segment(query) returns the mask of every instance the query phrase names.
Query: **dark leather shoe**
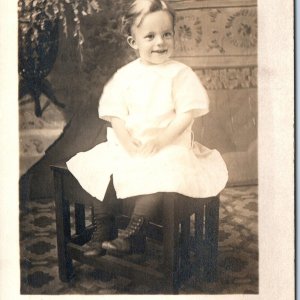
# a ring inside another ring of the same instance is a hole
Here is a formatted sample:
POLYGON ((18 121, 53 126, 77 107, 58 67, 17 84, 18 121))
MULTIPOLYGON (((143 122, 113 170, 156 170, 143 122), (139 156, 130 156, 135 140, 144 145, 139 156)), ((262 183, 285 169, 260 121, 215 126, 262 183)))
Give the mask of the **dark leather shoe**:
POLYGON ((106 250, 102 248, 102 244, 100 243, 95 244, 91 244, 87 243, 88 244, 83 245, 84 252, 84 256, 87 257, 102 256, 106 254, 106 250))
POLYGON ((102 248, 108 250, 113 254, 124 254, 143 253, 145 252, 146 242, 146 234, 145 229, 147 222, 143 216, 133 215, 126 229, 119 231, 118 238, 110 241, 104 241, 102 244, 102 248))
POLYGON ((128 239, 117 238, 117 239, 110 241, 104 241, 102 244, 102 248, 111 252, 118 252, 126 254, 128 254, 132 252, 130 240, 128 239))
POLYGON ((146 248, 146 237, 141 235, 137 236, 132 236, 129 238, 118 238, 111 241, 104 241, 102 244, 102 249, 108 250, 108 254, 116 255, 131 254, 140 254, 145 252, 146 248))
POLYGON ((145 228, 147 223, 145 218, 143 216, 133 215, 131 218, 129 223, 125 230, 119 230, 118 237, 121 238, 125 239, 128 238, 138 235, 144 235, 145 233, 145 228))
POLYGON ((118 238, 112 241, 106 241, 102 243, 102 249, 106 249, 108 254, 116 255, 135 254, 141 254, 145 252, 146 247, 144 238, 141 242, 141 238, 139 243, 137 243, 135 239, 126 239, 118 238))
POLYGON ((105 241, 113 239, 116 235, 114 232, 115 230, 113 221, 111 217, 110 216, 106 217, 102 217, 101 215, 94 215, 93 222, 95 226, 95 228, 92 234, 90 241, 83 245, 84 254, 82 254, 86 257, 91 257, 104 255, 106 254, 106 250, 102 248, 102 244, 104 240, 105 241))

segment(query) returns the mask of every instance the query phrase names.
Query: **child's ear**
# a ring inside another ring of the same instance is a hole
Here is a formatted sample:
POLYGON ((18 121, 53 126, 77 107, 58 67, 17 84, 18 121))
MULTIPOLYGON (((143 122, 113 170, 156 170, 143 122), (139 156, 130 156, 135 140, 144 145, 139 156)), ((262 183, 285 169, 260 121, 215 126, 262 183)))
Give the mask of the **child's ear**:
POLYGON ((137 50, 138 48, 136 44, 135 40, 132 36, 128 36, 127 38, 127 42, 133 49, 137 50))

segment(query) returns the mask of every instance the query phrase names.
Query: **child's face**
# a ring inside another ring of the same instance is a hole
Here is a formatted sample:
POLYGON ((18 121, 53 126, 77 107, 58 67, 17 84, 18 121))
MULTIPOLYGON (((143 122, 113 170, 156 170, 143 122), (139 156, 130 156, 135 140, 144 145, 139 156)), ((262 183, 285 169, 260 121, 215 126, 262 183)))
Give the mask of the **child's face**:
POLYGON ((146 15, 139 26, 133 25, 132 32, 133 36, 128 37, 128 42, 132 48, 138 50, 141 59, 144 63, 151 64, 159 64, 163 63, 169 59, 173 52, 174 48, 174 38, 173 19, 171 15, 166 11, 158 11, 146 15))

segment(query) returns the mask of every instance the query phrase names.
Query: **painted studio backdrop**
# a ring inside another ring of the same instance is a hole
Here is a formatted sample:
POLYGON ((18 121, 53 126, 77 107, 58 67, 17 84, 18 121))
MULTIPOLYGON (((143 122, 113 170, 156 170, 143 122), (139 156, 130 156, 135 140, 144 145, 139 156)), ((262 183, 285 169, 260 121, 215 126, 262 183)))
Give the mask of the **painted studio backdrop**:
MULTIPOLYGON (((158 286, 154 291, 150 285, 137 283, 129 276, 113 276, 90 265, 74 262, 75 275, 69 283, 59 279, 59 254, 66 253, 59 250, 58 238, 62 224, 57 226, 56 221, 62 219, 71 221, 72 232, 77 231, 74 217, 82 214, 73 205, 70 209, 70 217, 57 218, 55 212, 66 213, 55 201, 53 176, 50 165, 65 162, 79 152, 85 151, 106 140, 106 130, 108 123, 98 118, 99 99, 104 86, 117 69, 136 58, 135 54, 120 33, 119 26, 126 0, 19 0, 19 122, 20 144, 20 271, 21 294, 159 294, 163 291, 158 286), (52 13, 63 13, 59 22, 42 21, 36 17, 46 17, 38 5, 52 6, 52 13), (30 4, 28 14, 22 12, 22 5, 30 4), (87 14, 78 19, 79 12, 87 14), (32 27, 36 22, 42 26, 32 27)), ((207 91, 210 99, 210 113, 196 120, 194 127, 195 140, 212 149, 216 148, 222 155, 227 165, 229 173, 228 185, 220 194, 218 241, 217 279, 214 283, 203 280, 203 273, 198 264, 191 264, 191 275, 180 286, 179 294, 259 294, 258 242, 257 105, 257 5, 255 0, 174 0, 169 2, 176 9, 175 47, 174 58, 192 67, 201 80, 207 91)), ((163 254, 161 244, 150 242, 145 260, 138 266, 142 268, 149 266, 160 273, 163 254)), ((196 235, 195 224, 201 224, 194 215, 190 220, 191 231, 196 235)), ((86 209, 85 221, 87 225, 91 224, 92 211, 86 209)))
MULTIPOLYGON (((176 35, 176 50, 174 58, 185 63, 194 69, 207 90, 210 98, 210 113, 196 121, 194 126, 195 138, 207 147, 219 149, 227 164, 229 172, 229 185, 241 185, 257 183, 257 14, 256 0, 225 0, 179 1, 169 1, 177 12, 176 35)), ((118 32, 117 24, 120 11, 117 0, 112 4, 104 0, 103 11, 88 17, 81 23, 84 41, 79 49, 77 40, 72 38, 72 28, 67 29, 71 32, 66 36, 62 27, 58 31, 57 57, 47 79, 56 98, 64 107, 54 104, 43 92, 39 99, 42 110, 42 117, 37 117, 29 94, 24 93, 20 101, 20 159, 21 191, 23 197, 39 198, 53 196, 52 175, 49 166, 58 161, 65 161, 78 152, 87 150, 105 139, 106 123, 97 117, 98 102, 104 84, 117 69, 136 57, 126 45, 124 39, 118 32)))

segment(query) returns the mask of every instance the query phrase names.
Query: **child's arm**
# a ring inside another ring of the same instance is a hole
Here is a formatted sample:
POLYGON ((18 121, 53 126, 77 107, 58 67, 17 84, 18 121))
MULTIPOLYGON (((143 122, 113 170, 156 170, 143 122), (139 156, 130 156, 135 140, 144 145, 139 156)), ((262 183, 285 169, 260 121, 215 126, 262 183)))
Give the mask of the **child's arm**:
POLYGON ((111 117, 111 121, 112 127, 119 140, 125 149, 127 150, 129 154, 136 154, 141 144, 137 139, 132 138, 132 137, 128 131, 125 126, 125 122, 121 119, 116 117, 111 117))
POLYGON ((169 144, 177 138, 191 123, 193 119, 193 116, 191 111, 187 112, 178 114, 177 115, 173 121, 159 134, 157 138, 154 139, 149 141, 142 146, 140 150, 140 153, 147 155, 153 154, 159 151, 160 149, 169 144))

